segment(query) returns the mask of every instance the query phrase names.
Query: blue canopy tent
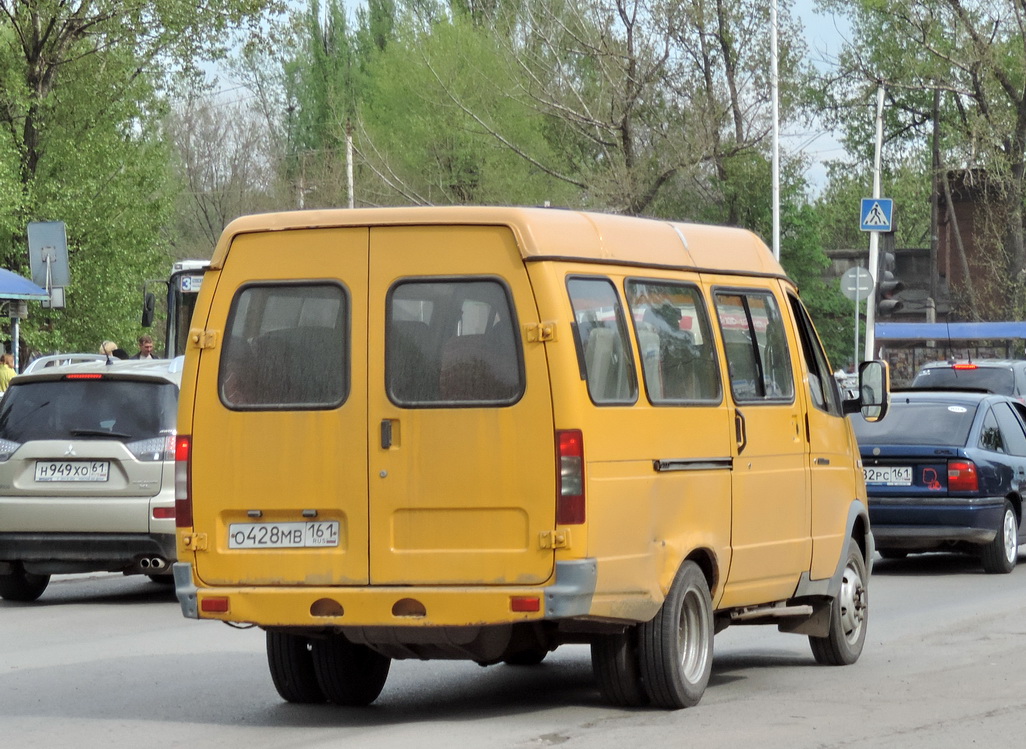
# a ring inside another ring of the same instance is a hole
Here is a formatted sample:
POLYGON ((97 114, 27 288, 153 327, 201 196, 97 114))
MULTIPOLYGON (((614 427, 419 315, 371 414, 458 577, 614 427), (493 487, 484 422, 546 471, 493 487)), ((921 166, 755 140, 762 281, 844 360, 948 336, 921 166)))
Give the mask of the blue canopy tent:
POLYGON ((8 303, 8 310, 11 321, 12 352, 15 360, 15 369, 18 370, 19 344, 19 315, 15 307, 11 302, 21 302, 31 300, 42 301, 49 300, 49 295, 46 290, 38 286, 32 281, 6 269, 0 269, 0 303, 8 303))

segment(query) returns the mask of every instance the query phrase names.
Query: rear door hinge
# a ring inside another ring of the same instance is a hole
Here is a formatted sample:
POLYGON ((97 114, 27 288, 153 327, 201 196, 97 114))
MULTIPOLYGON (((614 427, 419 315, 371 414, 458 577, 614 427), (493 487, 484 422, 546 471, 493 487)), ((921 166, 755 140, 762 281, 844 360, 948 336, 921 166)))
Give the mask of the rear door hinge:
POLYGON ((526 342, 537 342, 544 343, 556 340, 556 322, 541 322, 539 323, 530 323, 525 326, 526 342))
POLYGON ((216 347, 217 343, 218 331, 214 330, 207 330, 198 328, 194 328, 189 330, 189 345, 201 349, 211 349, 216 347))
POLYGON ((184 535, 182 538, 182 544, 185 549, 189 551, 205 551, 207 548, 207 534, 203 533, 193 533, 195 534, 184 535))
POLYGON ((565 549, 570 547, 570 531, 565 530, 543 531, 540 534, 540 548, 545 549, 565 549))

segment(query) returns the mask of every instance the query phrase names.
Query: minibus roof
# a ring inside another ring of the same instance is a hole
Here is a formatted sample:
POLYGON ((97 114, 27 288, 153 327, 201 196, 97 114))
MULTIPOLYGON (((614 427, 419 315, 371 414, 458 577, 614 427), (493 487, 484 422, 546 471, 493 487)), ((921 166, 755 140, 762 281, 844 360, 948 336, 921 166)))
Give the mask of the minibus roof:
POLYGON ((249 215, 234 220, 226 228, 213 254, 211 266, 220 269, 233 237, 245 233, 321 228, 434 225, 501 225, 511 228, 525 262, 560 259, 656 267, 683 268, 713 272, 733 272, 786 277, 785 273, 763 241, 752 232, 743 229, 550 208, 463 206, 413 207, 309 210, 249 215))

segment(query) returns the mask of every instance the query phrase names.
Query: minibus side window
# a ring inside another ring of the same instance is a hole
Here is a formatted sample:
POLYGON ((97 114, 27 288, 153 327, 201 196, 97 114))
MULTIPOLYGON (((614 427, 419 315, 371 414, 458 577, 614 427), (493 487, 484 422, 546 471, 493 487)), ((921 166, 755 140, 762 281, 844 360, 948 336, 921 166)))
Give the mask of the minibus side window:
POLYGON ((715 293, 716 305, 726 356, 733 397, 738 402, 788 402, 794 399, 794 384, 784 326, 778 305, 770 292, 747 290, 742 292, 726 291, 715 293))
POLYGON ((232 301, 218 371, 218 389, 222 403, 234 410, 334 409, 345 400, 349 389, 349 318, 347 293, 338 283, 294 283, 290 284, 252 284, 239 289, 232 301))
POLYGON ((579 356, 583 359, 581 368, 585 375, 590 397, 595 404, 628 404, 636 402, 638 390, 631 349, 627 336, 622 305, 612 282, 607 279, 577 277, 568 279, 567 286, 574 316, 579 356))
POLYGON ((830 369, 828 360, 817 336, 808 312, 796 297, 789 295, 789 299, 799 331, 799 335, 809 376, 809 387, 812 403, 816 408, 838 416, 842 415, 839 388, 830 369))
POLYGON ((700 293, 695 286, 657 281, 631 281, 626 284, 627 303, 634 321, 648 399, 654 404, 693 402, 718 403, 721 399, 720 377, 707 312, 700 293))
POLYGON ((500 280, 476 278, 417 279, 399 282, 389 292, 386 304, 385 361, 386 390, 392 403, 406 407, 433 407, 510 405, 520 400, 525 390, 523 355, 518 334, 519 327, 508 290, 500 280))

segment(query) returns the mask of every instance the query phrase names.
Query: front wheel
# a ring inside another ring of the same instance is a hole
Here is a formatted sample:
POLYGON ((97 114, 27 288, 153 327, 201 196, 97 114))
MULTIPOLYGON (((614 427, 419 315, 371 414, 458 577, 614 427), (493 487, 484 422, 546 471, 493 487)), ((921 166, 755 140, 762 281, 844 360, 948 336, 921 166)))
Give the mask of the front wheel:
POLYGON ((662 708, 679 709, 696 705, 703 695, 711 675, 714 629, 710 591, 704 573, 694 562, 685 561, 678 572, 667 596, 653 620, 639 625, 638 634, 639 664, 643 683, 652 703, 662 708))
POLYGON ((50 575, 27 573, 20 562, 11 563, 12 569, 9 573, 0 574, 0 597, 6 600, 21 602, 31 602, 37 600, 45 590, 50 580, 50 575))
POLYGON ((1010 573, 1016 565, 1018 556, 1018 524, 1016 514, 1010 502, 1006 500, 1004 504, 1001 526, 992 542, 983 547, 981 559, 984 570, 988 573, 1005 574, 1010 573))
POLYGON ((840 588, 830 607, 829 635, 822 637, 809 636, 812 652, 817 662, 827 665, 849 665, 857 661, 862 651, 866 637, 868 620, 868 577, 864 560, 857 544, 850 542, 840 588))

